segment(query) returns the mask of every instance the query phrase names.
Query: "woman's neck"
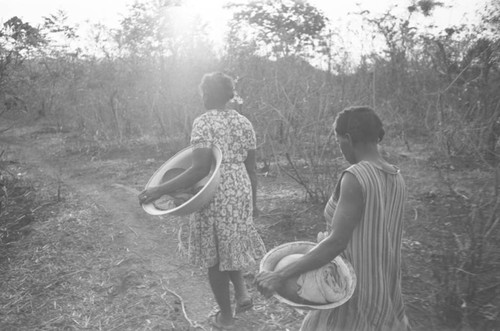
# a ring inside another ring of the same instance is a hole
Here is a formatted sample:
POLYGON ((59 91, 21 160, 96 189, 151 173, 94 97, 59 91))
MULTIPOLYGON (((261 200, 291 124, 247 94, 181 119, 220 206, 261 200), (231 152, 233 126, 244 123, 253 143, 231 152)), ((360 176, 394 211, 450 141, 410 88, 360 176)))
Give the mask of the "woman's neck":
POLYGON ((378 151, 378 145, 376 144, 367 144, 365 145, 360 145, 356 147, 355 154, 356 160, 359 162, 363 161, 367 161, 382 165, 388 165, 387 161, 385 161, 378 151))

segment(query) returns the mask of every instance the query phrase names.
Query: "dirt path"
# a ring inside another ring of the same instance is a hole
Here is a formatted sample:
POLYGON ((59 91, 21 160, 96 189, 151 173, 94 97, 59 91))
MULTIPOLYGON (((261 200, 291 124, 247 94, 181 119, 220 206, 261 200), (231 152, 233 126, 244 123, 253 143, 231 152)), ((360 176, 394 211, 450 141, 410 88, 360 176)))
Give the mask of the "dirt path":
MULTIPOLYGON (((1 143, 8 144, 18 160, 29 167, 34 177, 43 178, 44 185, 53 186, 62 200, 69 196, 76 195, 73 213, 85 212, 89 205, 96 205, 96 216, 103 228, 95 239, 90 238, 92 247, 102 247, 104 257, 96 260, 95 264, 105 259, 105 264, 96 272, 105 272, 99 285, 91 288, 100 288, 96 295, 97 299, 108 300, 101 305, 104 310, 119 311, 123 305, 128 307, 121 313, 128 314, 134 300, 144 305, 143 316, 134 316, 138 321, 113 324, 116 329, 160 329, 185 330, 198 328, 208 330, 212 329, 208 317, 214 311, 215 305, 204 271, 188 264, 179 253, 179 229, 186 231, 187 218, 175 217, 156 217, 146 214, 138 204, 134 190, 140 190, 150 175, 163 160, 147 159, 151 154, 140 149, 113 150, 97 155, 85 145, 80 145, 80 138, 70 133, 60 133, 44 127, 35 127, 14 129, 1 143), (170 320, 155 323, 151 316, 146 316, 157 303, 145 303, 147 298, 158 295, 166 303, 169 313, 166 317, 156 316, 158 320, 170 320), (185 305, 184 312, 181 303, 185 305)), ((274 302, 264 300, 251 289, 254 297, 255 309, 238 318, 239 330, 296 330, 300 319, 300 314, 274 302)), ((275 198, 281 195, 270 192, 260 192, 266 202, 266 209, 270 210, 277 201, 265 198, 266 194, 275 198)), ((279 185, 274 188, 290 197, 298 193, 279 185)), ((281 226, 283 222, 274 222, 269 226, 281 226)), ((249 283, 255 270, 248 272, 249 283)), ((91 278, 100 278, 92 270, 91 278)), ((88 315, 99 315, 95 311, 88 315)), ((101 321, 93 321, 100 326, 101 321)), ((290 226, 285 219, 285 226, 290 226)))
MULTIPOLYGON (((137 202, 137 198, 132 192, 138 188, 120 184, 115 175, 103 177, 98 170, 94 171, 92 165, 83 163, 80 158, 54 157, 59 151, 53 147, 62 147, 64 138, 60 136, 48 136, 38 135, 34 141, 26 142, 18 141, 21 162, 33 165, 42 173, 60 182, 81 195, 91 198, 101 208, 105 211, 106 217, 103 221, 108 222, 111 228, 116 230, 116 234, 109 234, 114 238, 113 243, 116 249, 128 252, 126 257, 117 267, 113 276, 120 285, 117 291, 126 291, 126 282, 131 282, 135 271, 139 270, 153 273, 162 277, 164 288, 172 290, 182 297, 186 307, 188 316, 195 321, 203 321, 209 314, 214 304, 209 295, 210 291, 206 279, 201 270, 187 264, 176 252, 178 248, 177 231, 179 224, 188 220, 177 217, 156 217, 146 214, 137 202), (161 226, 165 227, 163 231, 158 231, 161 226)), ((112 168, 111 162, 108 166, 112 168)))
MULTIPOLYGON (((23 188, 12 195, 36 194, 35 204, 24 214, 35 221, 18 229, 24 235, 15 242, 0 242, 0 330, 180 330, 213 330, 208 317, 216 307, 203 270, 191 266, 179 252, 187 232, 187 219, 179 217, 155 217, 147 215, 138 204, 135 191, 141 190, 151 174, 176 150, 168 150, 170 146, 131 140, 122 145, 101 145, 96 141, 85 141, 77 133, 57 131, 51 124, 38 124, 14 128, 0 136, 1 164, 10 164, 10 176, 18 176, 23 188)), ((442 202, 427 202, 442 196, 435 173, 421 164, 428 161, 416 158, 405 158, 403 166, 411 194, 407 213, 406 236, 403 248, 403 283, 408 315, 416 330, 442 330, 440 322, 433 314, 429 301, 436 289, 431 273, 438 269, 426 260, 426 241, 435 220, 443 216, 442 202)), ((259 177, 258 204, 263 214, 255 221, 268 249, 285 242, 315 239, 317 232, 324 230, 322 208, 305 202, 303 190, 287 178, 272 175, 259 177)), ((275 299, 266 300, 250 285, 256 272, 255 267, 245 273, 254 302, 254 310, 238 316, 237 331, 298 331, 304 314, 282 304, 275 299)), ((457 214, 463 213, 456 201, 448 199, 450 210, 457 214)), ((5 233, 3 226, 0 235, 5 233)))
MULTIPOLYGON (((34 202, 26 212, 16 205, 20 215, 14 215, 14 220, 24 218, 18 232, 24 235, 14 242, 0 241, 0 330, 181 330, 211 330, 208 315, 216 308, 204 271, 190 266, 178 252, 181 243, 185 241, 187 219, 178 217, 151 217, 138 206, 135 190, 141 190, 151 174, 176 150, 169 150, 169 146, 130 140, 124 145, 104 145, 95 140, 85 141, 77 133, 57 131, 51 123, 17 127, 0 136, 0 166, 8 165, 9 176, 16 177, 22 187, 13 191, 9 201, 14 204, 28 194, 34 202), (27 218, 36 220, 31 224, 24 224, 27 218)), ((434 300, 441 289, 434 276, 449 276, 450 266, 432 258, 453 256, 452 246, 443 247, 443 233, 450 233, 452 222, 439 224, 436 220, 449 219, 456 223, 458 232, 461 218, 470 213, 461 197, 451 194, 423 151, 405 155, 399 160, 410 192, 403 247, 403 287, 409 317, 416 330, 444 330, 434 300)), ((273 175, 259 177, 258 203, 263 215, 255 221, 268 249, 285 242, 314 239, 325 228, 321 208, 304 202, 304 192, 290 180, 273 175)), ((254 310, 238 316, 237 331, 297 331, 304 315, 274 300, 266 300, 249 286, 255 304, 254 310)), ((457 190, 470 197, 477 184, 477 172, 471 173, 467 169, 448 173, 454 176, 457 190)), ((255 268, 245 274, 250 285, 256 272, 255 268)), ((4 219, 0 219, 0 236, 5 235, 4 219)), ((0 132, 9 125, 0 121, 0 132)), ((448 309, 448 302, 442 302, 440 308, 448 309)))

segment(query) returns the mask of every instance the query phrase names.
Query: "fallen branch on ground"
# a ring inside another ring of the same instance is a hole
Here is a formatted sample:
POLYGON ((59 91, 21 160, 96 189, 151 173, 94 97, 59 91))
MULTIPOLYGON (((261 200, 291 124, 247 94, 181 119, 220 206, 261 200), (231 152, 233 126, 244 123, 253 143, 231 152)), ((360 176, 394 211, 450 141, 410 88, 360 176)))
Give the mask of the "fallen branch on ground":
MULTIPOLYGON (((11 126, 4 129, 0 130, 0 134, 4 133, 5 132, 6 132, 14 127, 14 125, 11 126)), ((0 116, 4 113, 2 112, 1 114, 0 112, 0 116)))
POLYGON ((179 299, 184 317, 188 323, 189 323, 192 328, 198 328, 203 330, 206 331, 206 329, 196 321, 192 321, 187 315, 183 298, 178 294, 164 285, 161 278, 160 277, 160 282, 163 289, 168 292, 170 293, 179 299))

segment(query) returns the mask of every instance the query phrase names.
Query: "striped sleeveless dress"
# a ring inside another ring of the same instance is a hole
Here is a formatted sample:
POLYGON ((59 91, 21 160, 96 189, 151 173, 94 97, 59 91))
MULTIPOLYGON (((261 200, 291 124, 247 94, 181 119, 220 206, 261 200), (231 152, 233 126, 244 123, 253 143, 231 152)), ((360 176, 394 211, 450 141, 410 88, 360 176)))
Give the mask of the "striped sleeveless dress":
MULTIPOLYGON (((401 290, 401 273, 400 268, 402 232, 404 204, 406 197, 405 183, 397 167, 386 168, 367 161, 363 161, 349 167, 342 175, 346 172, 353 174, 361 185, 365 204, 365 208, 361 222, 354 231, 351 240, 342 255, 352 264, 357 276, 357 282, 355 291, 351 299, 343 305, 331 310, 320 310, 312 311, 306 316, 300 331, 316 331, 337 330, 341 331, 408 330, 409 326, 405 313, 401 290)), ((336 188, 325 208, 325 217, 327 221, 327 230, 331 231, 333 214, 339 197, 341 176, 336 188)))

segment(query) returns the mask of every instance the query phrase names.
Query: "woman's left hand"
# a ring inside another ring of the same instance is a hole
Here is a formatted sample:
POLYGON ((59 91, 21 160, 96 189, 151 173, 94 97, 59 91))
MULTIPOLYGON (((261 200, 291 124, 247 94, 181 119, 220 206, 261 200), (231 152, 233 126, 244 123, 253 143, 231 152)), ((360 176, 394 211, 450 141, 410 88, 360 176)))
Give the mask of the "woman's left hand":
POLYGON ((138 196, 139 202, 141 205, 150 203, 160 198, 162 195, 158 188, 154 187, 150 188, 142 191, 138 196))
POLYGON ((262 271, 256 276, 255 283, 259 292, 267 298, 271 297, 272 295, 284 285, 285 278, 277 272, 262 271))

